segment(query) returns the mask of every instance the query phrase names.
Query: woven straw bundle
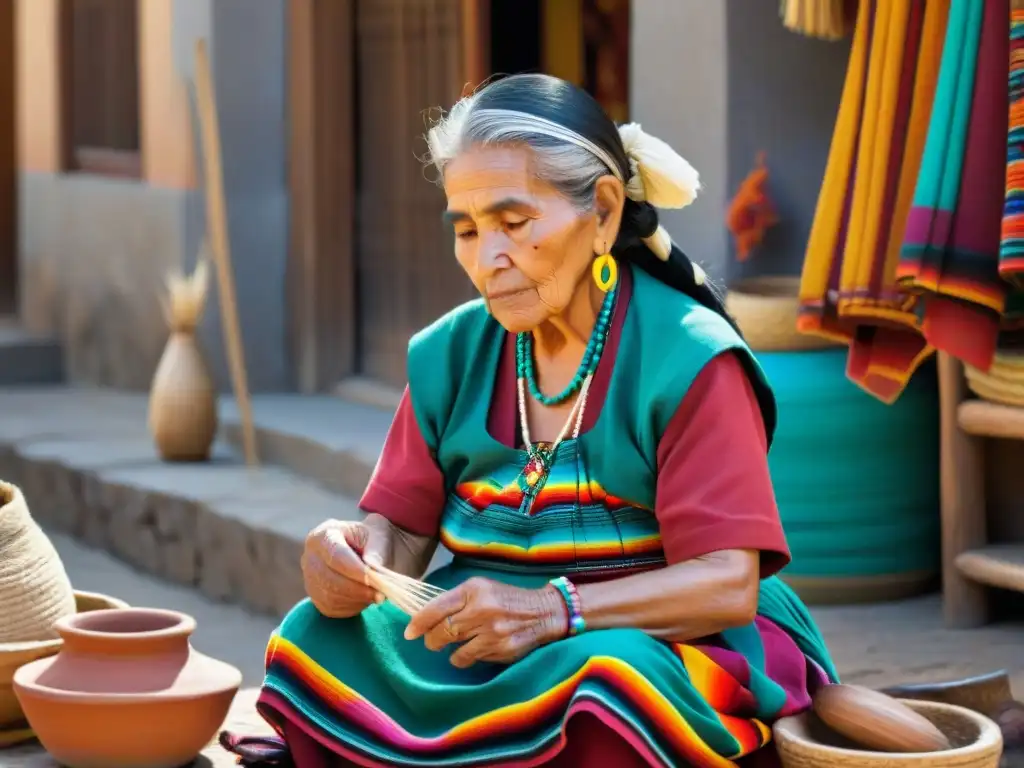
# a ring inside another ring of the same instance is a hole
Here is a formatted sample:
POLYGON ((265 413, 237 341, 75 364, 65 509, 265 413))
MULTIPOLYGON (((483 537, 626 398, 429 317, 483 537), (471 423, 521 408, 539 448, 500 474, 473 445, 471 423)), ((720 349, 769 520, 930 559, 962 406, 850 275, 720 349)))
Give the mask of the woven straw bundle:
POLYGON ((71 584, 59 556, 51 542, 32 518, 21 492, 17 487, 0 481, 0 645, 47 640, 57 637, 53 627, 54 621, 76 612, 75 599, 71 584))

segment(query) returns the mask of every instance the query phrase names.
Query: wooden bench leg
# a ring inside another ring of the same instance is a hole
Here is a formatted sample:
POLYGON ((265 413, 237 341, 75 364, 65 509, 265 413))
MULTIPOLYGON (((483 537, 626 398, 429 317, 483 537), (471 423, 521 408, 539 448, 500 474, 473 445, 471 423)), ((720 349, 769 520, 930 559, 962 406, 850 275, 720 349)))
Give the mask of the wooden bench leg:
POLYGON ((938 360, 940 399, 942 575, 945 624, 951 628, 974 628, 989 621, 989 601, 986 588, 963 577, 956 567, 955 560, 962 552, 982 547, 987 543, 987 516, 985 503, 984 442, 982 438, 965 434, 957 424, 957 409, 966 394, 962 363, 940 351, 938 360))

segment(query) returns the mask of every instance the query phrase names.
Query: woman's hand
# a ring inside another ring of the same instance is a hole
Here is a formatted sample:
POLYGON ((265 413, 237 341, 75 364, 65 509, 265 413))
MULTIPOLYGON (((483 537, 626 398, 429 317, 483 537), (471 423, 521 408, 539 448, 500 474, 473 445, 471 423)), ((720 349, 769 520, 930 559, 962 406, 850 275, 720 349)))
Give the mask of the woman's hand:
POLYGON ((301 562, 306 593, 320 613, 330 618, 348 618, 356 615, 378 600, 377 593, 366 583, 367 561, 389 566, 391 546, 390 528, 361 522, 347 522, 328 520, 318 526, 307 536, 301 562))
POLYGON ((463 644, 451 656, 451 663, 458 668, 467 668, 479 661, 512 663, 536 648, 564 637, 567 631, 568 613, 564 601, 554 587, 548 586, 538 590, 523 589, 482 578, 473 578, 433 600, 413 616, 405 632, 405 638, 412 640, 422 636, 427 647, 437 651, 452 643, 463 644))

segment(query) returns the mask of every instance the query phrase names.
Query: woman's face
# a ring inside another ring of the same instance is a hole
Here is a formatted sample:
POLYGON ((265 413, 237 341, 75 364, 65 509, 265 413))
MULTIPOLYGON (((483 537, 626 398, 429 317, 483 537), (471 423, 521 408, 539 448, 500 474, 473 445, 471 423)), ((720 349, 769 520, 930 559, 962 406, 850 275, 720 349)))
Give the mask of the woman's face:
POLYGON ((593 257, 614 243, 622 206, 621 185, 610 175, 597 183, 595 212, 582 213, 532 171, 532 149, 516 147, 479 147, 466 151, 446 166, 444 183, 448 204, 445 217, 454 228, 456 257, 487 304, 490 313, 510 332, 530 331, 548 319, 564 312, 583 281, 589 278, 593 257))

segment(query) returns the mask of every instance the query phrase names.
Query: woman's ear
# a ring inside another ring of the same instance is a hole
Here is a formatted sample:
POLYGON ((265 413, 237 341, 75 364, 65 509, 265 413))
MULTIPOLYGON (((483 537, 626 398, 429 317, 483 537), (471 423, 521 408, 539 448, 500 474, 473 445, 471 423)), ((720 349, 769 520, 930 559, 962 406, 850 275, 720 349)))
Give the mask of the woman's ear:
POLYGON ((597 225, 593 248, 595 253, 600 254, 609 251, 616 240, 619 232, 625 199, 624 188, 621 182, 612 175, 607 175, 597 180, 595 187, 595 207, 597 214, 597 225))

